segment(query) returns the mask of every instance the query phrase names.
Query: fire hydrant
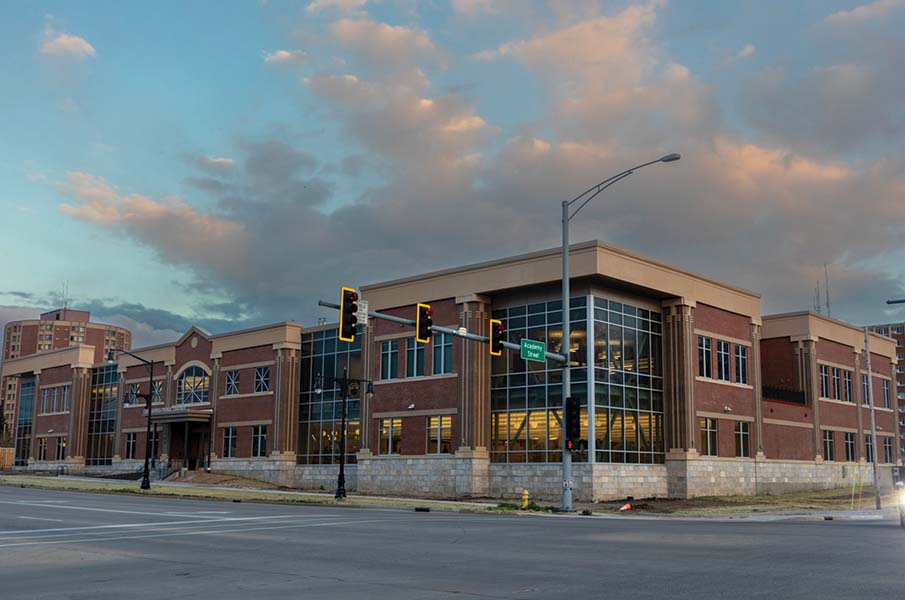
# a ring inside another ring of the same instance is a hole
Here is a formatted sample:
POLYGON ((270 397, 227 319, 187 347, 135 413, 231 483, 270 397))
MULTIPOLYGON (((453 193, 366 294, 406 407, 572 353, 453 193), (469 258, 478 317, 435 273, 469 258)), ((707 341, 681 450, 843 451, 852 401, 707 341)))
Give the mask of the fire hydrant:
POLYGON ((522 493, 522 506, 521 504, 522 511, 528 509, 531 498, 529 491, 525 488, 522 493))

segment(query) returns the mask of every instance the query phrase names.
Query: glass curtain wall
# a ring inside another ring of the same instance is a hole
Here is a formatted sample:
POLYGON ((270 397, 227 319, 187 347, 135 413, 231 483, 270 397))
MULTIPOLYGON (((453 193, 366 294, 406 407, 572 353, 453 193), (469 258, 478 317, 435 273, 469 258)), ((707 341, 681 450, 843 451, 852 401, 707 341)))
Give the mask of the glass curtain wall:
MULTIPOLYGON (((571 299, 571 348, 572 394, 581 404, 581 444, 573 456, 574 462, 661 463, 665 460, 663 433, 662 324, 660 313, 604 298, 588 296, 571 299), (589 406, 589 389, 593 400, 589 406)), ((522 361, 517 351, 505 351, 502 356, 493 358, 491 381, 491 461, 496 462, 560 462, 562 445, 562 370, 557 364, 522 361)), ((562 352, 562 322, 561 301, 552 301, 495 310, 492 317, 502 320, 510 342, 519 344, 522 338, 545 341, 549 352, 562 352)))
POLYGON ((16 435, 14 461, 14 466, 27 466, 31 443, 33 428, 35 393, 35 378, 22 378, 20 387, 18 417, 16 427, 16 435))
MULTIPOLYGON (((332 378, 342 378, 344 367, 348 366, 348 377, 362 379, 365 375, 363 368, 361 346, 361 327, 357 327, 354 343, 341 342, 337 338, 337 328, 303 334, 301 360, 299 450, 298 464, 338 464, 342 414, 342 389, 332 378), (319 383, 322 394, 313 393, 319 383), (317 381, 318 375, 324 376, 321 382, 317 381)), ((349 397, 346 406, 346 463, 354 463, 360 446, 361 399, 349 397)))
POLYGON ((116 363, 102 367, 92 369, 92 381, 88 406, 88 428, 86 465, 111 465, 114 452, 118 387, 118 372, 116 363))

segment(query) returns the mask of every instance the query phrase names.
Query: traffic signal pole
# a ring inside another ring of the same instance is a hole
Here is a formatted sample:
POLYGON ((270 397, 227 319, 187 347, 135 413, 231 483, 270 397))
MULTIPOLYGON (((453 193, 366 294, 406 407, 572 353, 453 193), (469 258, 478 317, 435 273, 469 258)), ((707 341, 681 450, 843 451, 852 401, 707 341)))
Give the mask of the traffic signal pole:
MULTIPOLYGON (((434 332, 450 335, 482 343, 489 344, 490 340, 488 336, 484 336, 471 333, 464 330, 464 328, 456 329, 441 326, 433 325, 432 328, 434 332)), ((416 320, 399 317, 368 310, 368 317, 384 320, 404 325, 416 327, 416 320)), ((560 362, 565 362, 566 358, 562 354, 550 352, 545 352, 545 359, 560 362)), ((340 305, 338 304, 320 300, 317 305, 328 308, 340 309, 340 305)), ((503 347, 513 350, 520 350, 522 346, 506 341, 501 341, 503 347)))

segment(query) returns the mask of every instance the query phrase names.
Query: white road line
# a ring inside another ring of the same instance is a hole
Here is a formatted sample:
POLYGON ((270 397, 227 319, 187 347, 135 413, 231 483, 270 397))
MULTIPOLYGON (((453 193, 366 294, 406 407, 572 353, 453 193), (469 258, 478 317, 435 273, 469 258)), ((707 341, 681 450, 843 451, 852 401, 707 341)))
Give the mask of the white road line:
MULTIPOLYGON (((29 530, 14 530, 0 531, 0 539, 7 539, 8 533, 17 536, 28 536, 32 534, 63 532, 73 532, 91 530, 127 528, 151 527, 165 525, 193 524, 200 523, 208 524, 223 523, 232 523, 287 518, 297 518, 301 515, 275 515, 271 516, 245 517, 228 517, 190 521, 151 522, 143 523, 114 524, 108 525, 71 527, 29 530)), ((305 518, 318 518, 316 514, 305 518)), ((318 517, 321 518, 329 518, 328 514, 318 517)))
MULTIPOLYGON (((86 511, 100 512, 152 516, 184 516, 188 517, 197 516, 204 516, 191 513, 177 512, 174 511, 162 512, 133 511, 79 506, 53 505, 52 508, 57 509, 79 510, 86 511)), ((13 502, 7 501, 0 501, 0 504, 8 504, 20 506, 34 506, 48 508, 46 504, 28 501, 17 501, 13 502)))
POLYGON ((172 537, 225 533, 288 529, 340 525, 357 525, 365 523, 373 523, 390 521, 390 519, 375 519, 373 520, 343 521, 323 523, 317 523, 268 527, 258 527, 234 529, 224 529, 183 532, 128 536, 93 538, 58 540, 4 544, 0 544, 0 548, 39 545, 57 545, 88 542, 100 542, 133 539, 172 537))
POLYGON ((37 520, 44 521, 63 522, 63 520, 61 519, 44 518, 38 517, 23 516, 19 516, 20 519, 37 520))

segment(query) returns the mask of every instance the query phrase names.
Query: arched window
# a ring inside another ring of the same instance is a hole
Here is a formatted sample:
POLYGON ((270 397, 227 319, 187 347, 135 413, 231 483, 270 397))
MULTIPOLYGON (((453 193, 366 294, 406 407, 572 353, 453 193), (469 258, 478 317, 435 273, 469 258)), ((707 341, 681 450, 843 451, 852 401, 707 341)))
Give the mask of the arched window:
POLYGON ((192 366, 185 370, 179 378, 178 383, 177 403, 182 404, 203 403, 209 401, 208 395, 209 377, 205 371, 199 367, 192 366))

